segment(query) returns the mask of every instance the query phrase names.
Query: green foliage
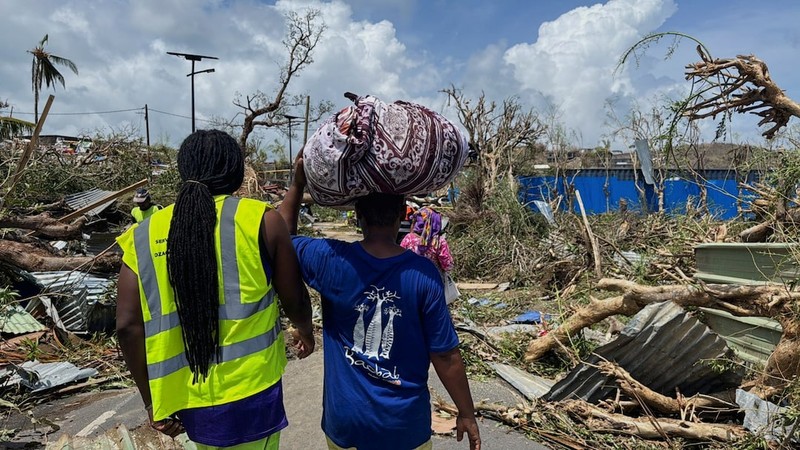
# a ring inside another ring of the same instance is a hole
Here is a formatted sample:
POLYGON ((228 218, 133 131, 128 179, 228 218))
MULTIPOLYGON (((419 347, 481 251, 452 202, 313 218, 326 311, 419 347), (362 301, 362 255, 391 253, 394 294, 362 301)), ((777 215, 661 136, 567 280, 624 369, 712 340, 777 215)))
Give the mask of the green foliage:
POLYGON ((533 213, 518 201, 516 193, 508 190, 498 189, 495 194, 484 199, 481 211, 475 217, 460 218, 455 215, 451 218, 451 230, 448 239, 456 264, 454 276, 458 279, 482 279, 488 275, 495 279, 514 281, 523 284, 534 279, 536 275, 535 263, 538 258, 538 243, 547 230, 542 216, 533 213))
MULTIPOLYGON (((61 200, 64 196, 96 188, 111 191, 116 191, 143 179, 151 178, 154 201, 163 204, 174 202, 176 183, 178 179, 177 171, 171 163, 174 159, 174 150, 161 146, 152 147, 149 152, 151 159, 160 161, 170 165, 159 175, 151 177, 151 169, 147 161, 148 152, 139 139, 126 134, 97 135, 86 153, 66 154, 52 148, 35 153, 28 165, 15 190, 13 197, 9 199, 8 205, 14 207, 25 207, 34 205, 51 203, 61 200)), ((0 162, 0 173, 5 177, 16 168, 17 161, 13 158, 0 162)), ((121 201, 124 206, 129 199, 122 198, 121 201)))

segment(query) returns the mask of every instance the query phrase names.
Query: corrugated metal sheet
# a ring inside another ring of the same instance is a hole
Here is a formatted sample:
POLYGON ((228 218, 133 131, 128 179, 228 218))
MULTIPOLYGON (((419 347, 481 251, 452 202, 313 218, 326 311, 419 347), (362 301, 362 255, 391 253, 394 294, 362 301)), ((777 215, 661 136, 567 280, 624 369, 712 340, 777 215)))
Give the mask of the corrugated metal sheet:
POLYGON ((746 361, 765 365, 781 338, 783 333, 782 327, 777 321, 763 317, 738 317, 724 311, 710 308, 700 308, 705 318, 704 322, 714 331, 724 338, 730 347, 736 351, 738 357, 746 361))
POLYGON ((709 243, 695 246, 695 257, 698 273, 694 276, 705 281, 747 285, 754 284, 764 284, 764 282, 787 283, 800 277, 800 267, 797 260, 797 255, 800 249, 797 245, 782 243, 709 243))
MULTIPOLYGON (((106 191, 95 188, 86 191, 69 195, 65 197, 66 204, 73 210, 78 210, 103 198, 104 197, 113 193, 112 191, 106 191)), ((92 216, 96 216, 109 207, 116 200, 110 200, 87 212, 86 215, 92 216)))
POLYGON ((86 250, 87 254, 96 255, 110 247, 112 248, 111 251, 116 251, 121 253, 121 250, 115 240, 120 234, 119 232, 92 232, 88 241, 86 241, 86 250))
POLYGON ((19 305, 15 304, 13 305, 8 305, 4 308, 0 309, 0 331, 4 333, 17 334, 25 334, 43 330, 46 328, 35 319, 32 315, 19 305))
POLYGON ((547 396, 547 400, 554 401, 572 398, 579 398, 593 403, 614 395, 616 388, 614 380, 603 374, 594 366, 603 359, 616 362, 637 380, 652 389, 665 395, 674 396, 676 387, 684 395, 690 396, 699 393, 714 393, 740 384, 741 375, 732 373, 718 374, 702 361, 719 358, 727 354, 729 350, 724 340, 672 302, 650 304, 637 314, 623 330, 616 340, 597 349, 594 354, 555 385, 547 396))
POLYGON ((4 379, 7 375, 12 374, 5 382, 5 385, 11 385, 20 384, 28 388, 33 392, 38 392, 75 381, 85 379, 98 374, 97 370, 91 368, 81 369, 72 364, 67 362, 41 363, 37 361, 28 361, 19 366, 11 365, 10 368, 0 371, 0 379, 4 379))
POLYGON ((47 312, 61 328, 74 332, 86 332, 89 328, 89 318, 92 311, 100 301, 104 300, 113 288, 114 282, 108 279, 97 277, 83 272, 73 271, 60 271, 56 272, 36 272, 30 273, 42 287, 45 298, 33 299, 26 308, 31 311, 43 304, 47 312))

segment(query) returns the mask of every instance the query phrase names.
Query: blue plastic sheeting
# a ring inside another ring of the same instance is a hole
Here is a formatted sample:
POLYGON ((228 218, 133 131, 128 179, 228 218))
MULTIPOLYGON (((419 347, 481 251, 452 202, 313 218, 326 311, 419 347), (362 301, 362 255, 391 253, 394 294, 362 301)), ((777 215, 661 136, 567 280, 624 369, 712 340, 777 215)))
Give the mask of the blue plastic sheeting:
MULTIPOLYGON (((658 199, 653 186, 645 184, 641 172, 638 172, 638 187, 644 190, 644 205, 641 201, 633 169, 589 169, 565 171, 559 176, 519 177, 520 188, 519 196, 522 203, 530 206, 535 200, 551 201, 557 197, 568 198, 567 189, 580 191, 586 214, 600 214, 619 210, 620 204, 624 202, 630 211, 654 212, 658 210, 658 199)), ((729 170, 709 170, 700 172, 696 180, 693 174, 677 172, 669 173, 664 183, 664 211, 674 213, 682 213, 700 206, 701 186, 705 186, 708 210, 720 219, 728 219, 738 216, 737 205, 747 193, 739 190, 739 182, 751 182, 759 178, 756 173, 739 173, 729 170)), ((579 213, 577 202, 573 202, 573 212, 579 213)), ((568 205, 563 200, 559 206, 564 211, 568 205)))

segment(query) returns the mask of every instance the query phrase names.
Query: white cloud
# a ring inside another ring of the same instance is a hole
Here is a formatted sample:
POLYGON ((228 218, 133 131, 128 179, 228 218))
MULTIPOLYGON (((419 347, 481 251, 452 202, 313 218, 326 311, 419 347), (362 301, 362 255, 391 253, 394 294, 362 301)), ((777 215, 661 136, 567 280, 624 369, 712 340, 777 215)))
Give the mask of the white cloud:
MULTIPOLYGON (((170 50, 219 56, 219 61, 201 61, 196 70, 215 67, 215 73, 198 75, 195 79, 196 112, 199 120, 217 116, 231 118, 240 110, 231 104, 237 93, 247 94, 260 90, 270 95, 277 86, 279 67, 287 54, 281 41, 285 32, 283 13, 310 7, 320 9, 327 28, 314 56, 315 62, 292 82, 292 92, 308 92, 314 101, 329 99, 340 105, 348 103, 341 95, 346 91, 375 95, 390 100, 424 94, 436 80, 410 85, 407 80, 419 73, 436 73, 433 69, 409 56, 406 46, 396 38, 396 30, 390 21, 371 22, 354 20, 351 6, 341 1, 279 1, 273 6, 254 0, 239 0, 228 2, 217 0, 137 0, 105 2, 43 0, 32 6, 0 2, 0 15, 8 18, 0 33, 4 45, 0 49, 0 98, 8 99, 19 113, 33 111, 30 81, 30 58, 24 51, 34 46, 45 32, 50 34, 49 51, 72 60, 79 66, 80 76, 65 73, 66 89, 58 87, 52 113, 102 111, 143 107, 146 102, 150 109, 190 116, 190 83, 185 75, 191 70, 189 62, 164 54, 170 50), (40 11, 50 9, 52 13, 43 16, 40 11)), ((115 114, 68 116, 53 114, 47 120, 44 132, 76 134, 122 123, 143 128, 143 117, 139 111, 115 114)), ((177 145, 190 129, 190 121, 154 112, 150 113, 152 141, 165 140, 177 145)))
POLYGON ((582 133, 588 145, 595 145, 603 130, 605 101, 611 96, 626 96, 635 94, 628 74, 624 71, 614 78, 614 70, 621 54, 645 34, 658 28, 677 10, 673 0, 611 0, 605 4, 577 8, 564 14, 552 22, 543 23, 540 27, 537 42, 530 44, 518 44, 505 51, 504 61, 513 68, 513 75, 522 90, 534 99, 541 93, 565 113, 563 118, 567 126, 582 133))

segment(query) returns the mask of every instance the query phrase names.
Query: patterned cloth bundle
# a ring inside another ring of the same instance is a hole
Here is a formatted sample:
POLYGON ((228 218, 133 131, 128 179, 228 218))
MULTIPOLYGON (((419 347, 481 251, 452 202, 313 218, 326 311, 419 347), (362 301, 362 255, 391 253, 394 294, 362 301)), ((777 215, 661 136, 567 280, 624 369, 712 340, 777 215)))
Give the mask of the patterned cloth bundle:
POLYGON ((428 193, 442 188, 455 178, 468 156, 468 140, 453 123, 439 114, 420 105, 401 101, 387 104, 372 96, 360 97, 348 93, 344 95, 356 104, 345 108, 324 122, 308 141, 303 150, 305 170, 309 191, 316 202, 324 206, 349 207, 359 197, 375 192, 409 195, 428 193))

